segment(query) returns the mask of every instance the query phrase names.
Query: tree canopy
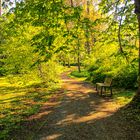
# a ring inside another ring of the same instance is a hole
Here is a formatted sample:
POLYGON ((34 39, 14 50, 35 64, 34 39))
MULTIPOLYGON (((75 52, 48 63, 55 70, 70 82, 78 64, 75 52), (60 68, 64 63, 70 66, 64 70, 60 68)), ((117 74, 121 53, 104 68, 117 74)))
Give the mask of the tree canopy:
POLYGON ((60 76, 62 72, 64 72, 66 67, 76 66, 79 74, 75 73, 80 76, 83 74, 87 79, 94 83, 101 82, 107 77, 113 77, 113 86, 116 88, 121 88, 133 90, 139 88, 139 90, 134 99, 140 100, 140 24, 140 0, 99 0, 101 1, 93 0, 18 0, 6 0, 0 2, 0 76, 8 78, 11 83, 15 83, 24 86, 30 86, 32 82, 36 82, 34 84, 42 83, 46 87, 56 86, 60 84, 60 76))

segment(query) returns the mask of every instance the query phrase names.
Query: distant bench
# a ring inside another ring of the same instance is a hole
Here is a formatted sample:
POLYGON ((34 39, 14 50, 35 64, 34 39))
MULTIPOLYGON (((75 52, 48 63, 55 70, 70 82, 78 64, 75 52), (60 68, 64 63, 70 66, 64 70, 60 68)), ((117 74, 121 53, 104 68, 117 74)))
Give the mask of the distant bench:
POLYGON ((102 96, 103 92, 103 88, 106 93, 106 89, 109 88, 110 90, 110 95, 111 97, 113 93, 112 92, 112 78, 105 78, 105 79, 104 83, 96 83, 96 90, 99 94, 99 92, 98 88, 100 87, 100 92, 102 96))

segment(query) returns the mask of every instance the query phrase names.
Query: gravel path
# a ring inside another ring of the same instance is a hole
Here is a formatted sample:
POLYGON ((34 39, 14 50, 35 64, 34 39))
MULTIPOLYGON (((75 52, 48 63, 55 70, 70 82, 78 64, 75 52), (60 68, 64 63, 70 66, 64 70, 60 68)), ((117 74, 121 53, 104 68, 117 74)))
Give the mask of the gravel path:
POLYGON ((36 116, 32 116, 30 119, 34 118, 38 124, 39 127, 37 128, 36 132, 33 133, 32 137, 25 139, 42 140, 131 140, 135 140, 132 135, 125 130, 125 123, 121 121, 121 117, 119 115, 118 110, 121 106, 111 99, 109 98, 103 98, 98 95, 92 85, 88 83, 67 77, 65 73, 62 77, 63 81, 62 89, 60 89, 54 98, 53 98, 43 106, 40 112, 36 116))

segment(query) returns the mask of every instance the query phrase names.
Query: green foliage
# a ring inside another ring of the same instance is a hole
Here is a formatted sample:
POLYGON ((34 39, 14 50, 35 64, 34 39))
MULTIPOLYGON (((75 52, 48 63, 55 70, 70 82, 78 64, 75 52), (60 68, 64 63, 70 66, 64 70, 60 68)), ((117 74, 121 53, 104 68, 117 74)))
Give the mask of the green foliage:
POLYGON ((52 87, 56 86, 61 82, 60 79, 61 77, 60 76, 63 71, 63 67, 56 62, 52 60, 47 61, 49 62, 43 64, 43 63, 39 66, 41 66, 41 70, 39 76, 40 74, 40 77, 45 84, 46 82, 46 85, 52 87))
POLYGON ((94 67, 89 69, 90 75, 88 79, 89 79, 94 83, 100 82, 104 82, 105 77, 111 77, 113 80, 113 86, 118 88, 133 89, 137 87, 137 70, 132 67, 128 66, 121 66, 115 69, 110 69, 110 70, 105 68, 105 67, 101 66, 103 67, 97 68, 99 69, 94 69, 94 67))
POLYGON ((131 69, 127 67, 123 67, 125 68, 120 71, 119 70, 117 74, 113 76, 114 78, 113 77, 114 81, 113 79, 114 83, 113 81, 114 85, 113 83, 114 86, 128 89, 132 89, 137 88, 138 84, 137 86, 137 71, 132 68, 131 69))
POLYGON ((97 8, 96 7, 97 1, 89 1, 89 7, 77 0, 72 1, 75 5, 70 4, 69 1, 61 0, 28 0, 15 3, 16 7, 12 4, 10 7, 10 0, 6 2, 4 2, 6 11, 12 8, 8 13, 0 17, 0 75, 6 76, 10 86, 6 85, 1 88, 2 92, 4 95, 0 101, 6 105, 4 108, 2 105, 2 116, 0 128, 1 132, 1 138, 4 138, 12 130, 18 126, 23 119, 28 116, 37 112, 40 106, 40 102, 48 99, 48 94, 42 91, 41 93, 33 90, 37 90, 38 88, 49 89, 53 89, 59 86, 60 82, 60 76, 64 69, 60 64, 69 66, 72 65, 82 65, 89 71, 83 70, 79 73, 78 71, 73 71, 70 75, 77 77, 86 77, 95 83, 104 81, 105 77, 113 77, 113 84, 115 87, 128 88, 135 88, 137 85, 137 72, 138 68, 137 64, 138 60, 137 55, 138 35, 137 30, 137 21, 136 17, 132 11, 134 10, 134 4, 129 0, 123 1, 115 0, 101 0, 97 8), (31 90, 31 93, 24 90, 31 90), (19 86, 21 88, 16 88, 15 86, 19 86), (31 102, 35 102, 35 104, 31 104, 31 102))
POLYGON ((74 71, 73 71, 69 74, 72 76, 80 78, 83 77, 88 77, 89 75, 89 73, 85 70, 80 71, 82 72, 74 71))
MULTIPOLYGON (((26 119, 30 116, 38 112, 43 103, 45 103, 52 95, 52 87, 51 89, 44 87, 36 87, 36 81, 30 81, 30 84, 22 86, 17 84, 7 82, 10 80, 5 77, 2 78, 0 78, 0 121, 0 139, 10 139, 10 134, 17 129, 19 129, 21 126, 23 122, 27 121, 26 119)), ((39 84, 42 85, 42 83, 39 84)))
POLYGON ((105 72, 104 74, 103 71, 94 71, 90 73, 90 77, 87 79, 90 79, 94 84, 98 82, 103 82, 106 76, 105 72))

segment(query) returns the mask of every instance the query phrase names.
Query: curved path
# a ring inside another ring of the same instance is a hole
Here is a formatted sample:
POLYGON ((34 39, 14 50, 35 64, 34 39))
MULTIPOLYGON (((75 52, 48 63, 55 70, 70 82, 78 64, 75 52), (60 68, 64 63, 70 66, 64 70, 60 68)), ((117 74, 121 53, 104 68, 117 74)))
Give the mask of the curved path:
POLYGON ((40 112, 35 116, 33 116, 34 120, 38 126, 35 132, 30 133, 32 136, 25 139, 42 140, 130 140, 134 140, 130 133, 126 133, 124 121, 122 124, 121 117, 117 114, 120 105, 116 103, 113 99, 107 98, 103 98, 98 95, 92 85, 88 83, 75 79, 67 77, 65 72, 62 77, 63 81, 62 88, 56 93, 52 99, 51 99, 42 107, 40 112))

